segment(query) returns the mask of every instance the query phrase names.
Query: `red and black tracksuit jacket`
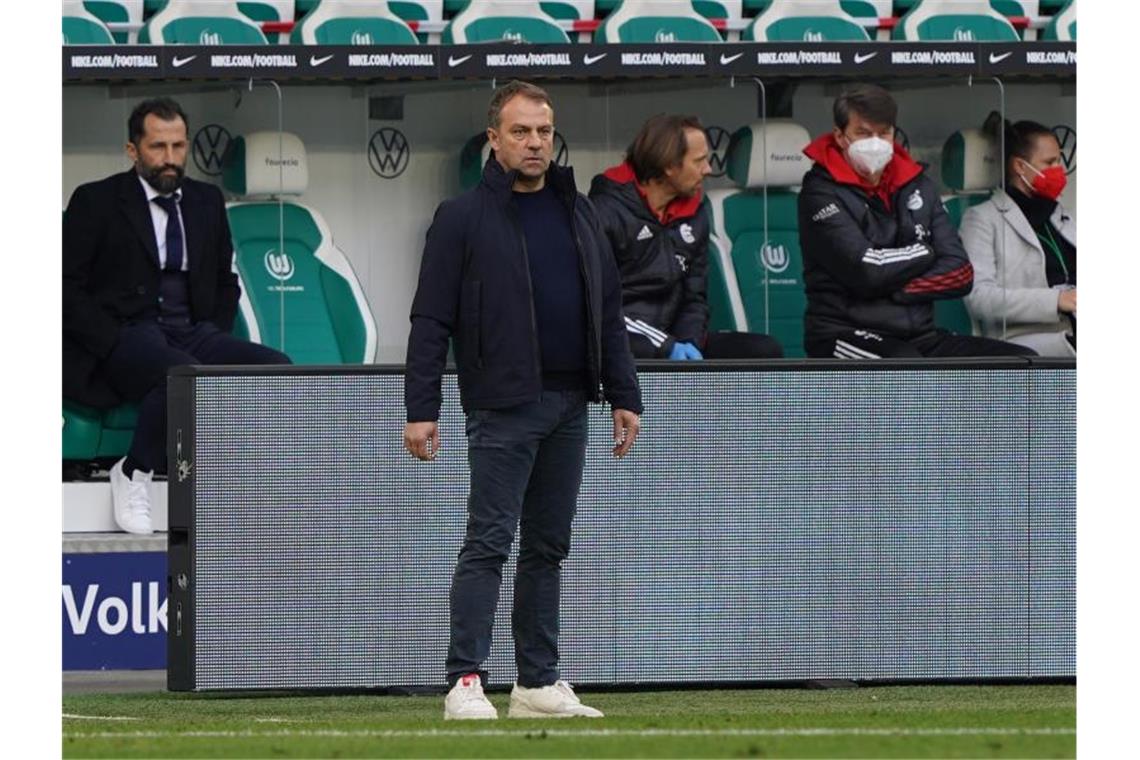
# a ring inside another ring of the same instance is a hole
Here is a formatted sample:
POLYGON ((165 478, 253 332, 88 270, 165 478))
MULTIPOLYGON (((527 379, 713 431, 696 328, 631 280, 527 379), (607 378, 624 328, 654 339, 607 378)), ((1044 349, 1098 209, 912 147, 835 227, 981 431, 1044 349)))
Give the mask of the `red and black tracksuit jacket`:
POLYGON ((959 236, 942 205, 937 186, 900 145, 877 187, 869 187, 850 166, 833 136, 828 134, 812 142, 803 152, 816 163, 805 175, 798 203, 798 219, 806 289, 805 342, 810 344, 861 328, 905 340, 934 330, 933 300, 963 297, 972 289, 973 271, 959 236))
POLYGON ((660 218, 650 208, 629 162, 611 168, 594 178, 589 194, 611 245, 621 277, 623 310, 631 348, 636 356, 668 358, 676 341, 688 342, 700 349, 704 349, 709 317, 707 286, 709 221, 701 206, 702 194, 672 200, 660 218))

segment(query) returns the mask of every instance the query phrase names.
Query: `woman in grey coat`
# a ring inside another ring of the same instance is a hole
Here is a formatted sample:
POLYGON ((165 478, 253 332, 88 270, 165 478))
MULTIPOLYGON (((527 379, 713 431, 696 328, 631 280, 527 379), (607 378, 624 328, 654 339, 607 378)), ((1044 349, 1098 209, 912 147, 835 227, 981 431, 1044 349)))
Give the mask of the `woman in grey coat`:
POLYGON ((1043 356, 1074 357, 1076 352, 1076 226, 1072 215, 1057 201, 1067 181, 1058 141, 1049 128, 1032 121, 1005 122, 994 112, 987 120, 984 129, 998 139, 998 130, 1004 129, 1006 148, 1006 190, 998 189, 991 199, 966 211, 959 232, 974 269, 974 288, 964 300, 971 315, 980 326, 983 335, 1031 347, 1043 356))

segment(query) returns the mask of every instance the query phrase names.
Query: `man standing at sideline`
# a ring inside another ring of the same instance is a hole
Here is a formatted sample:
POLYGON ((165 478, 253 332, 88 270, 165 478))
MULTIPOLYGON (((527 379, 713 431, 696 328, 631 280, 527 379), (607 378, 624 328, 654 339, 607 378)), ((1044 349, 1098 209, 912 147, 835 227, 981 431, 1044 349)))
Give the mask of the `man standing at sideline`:
POLYGON ((405 448, 420 460, 432 460, 439 451, 440 387, 449 341, 453 337, 461 399, 465 414, 471 480, 466 533, 450 591, 451 628, 446 667, 450 691, 445 701, 444 719, 494 719, 498 713, 483 693, 502 570, 521 520, 512 622, 518 678, 511 695, 509 717, 600 717, 602 712, 582 704, 558 671, 560 565, 569 552, 572 521, 585 460, 589 401, 607 400, 613 409, 614 456, 625 456, 638 434, 641 399, 621 311, 621 286, 611 252, 590 201, 577 193, 572 171, 553 164, 554 111, 547 92, 531 84, 514 81, 496 90, 489 105, 487 134, 493 151, 477 187, 439 205, 428 233, 412 310, 405 379, 405 448))
POLYGON ((233 247, 222 194, 215 186, 184 177, 189 144, 187 119, 179 104, 167 97, 140 102, 129 117, 126 153, 133 165, 129 170, 76 188, 63 217, 63 397, 95 408, 108 408, 127 401, 138 403, 137 422, 128 454, 111 468, 110 479, 115 521, 123 531, 142 534, 152 533, 150 486, 153 473, 166 471, 166 381, 169 368, 189 364, 286 364, 289 357, 271 348, 230 336, 241 288, 233 271, 233 247))

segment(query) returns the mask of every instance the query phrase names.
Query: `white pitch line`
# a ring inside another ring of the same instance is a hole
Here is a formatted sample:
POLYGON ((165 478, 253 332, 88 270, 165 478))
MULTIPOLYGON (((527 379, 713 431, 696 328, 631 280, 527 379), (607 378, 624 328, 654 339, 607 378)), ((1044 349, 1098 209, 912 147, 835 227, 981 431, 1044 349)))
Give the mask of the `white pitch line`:
POLYGON ((563 729, 477 730, 468 731, 443 729, 417 730, 319 730, 241 731, 205 731, 161 732, 157 731, 78 733, 65 734, 66 738, 249 738, 313 737, 328 738, 432 738, 523 737, 541 735, 549 737, 592 738, 619 737, 758 737, 877 736, 925 737, 944 736, 1075 735, 1075 728, 914 728, 851 728, 750 729, 584 729, 579 731, 563 729))
POLYGON ((141 719, 136 717, 118 716, 99 716, 87 715, 69 714, 65 713, 61 715, 64 719, 87 720, 129 721, 136 721, 141 719))

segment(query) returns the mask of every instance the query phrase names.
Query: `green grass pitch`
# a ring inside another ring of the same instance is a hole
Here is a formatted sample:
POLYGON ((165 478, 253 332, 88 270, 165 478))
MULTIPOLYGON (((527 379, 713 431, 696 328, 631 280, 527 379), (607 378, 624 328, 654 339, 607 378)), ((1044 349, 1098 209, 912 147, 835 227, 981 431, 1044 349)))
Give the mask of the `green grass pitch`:
POLYGON ((507 720, 508 694, 500 692, 488 694, 502 716, 498 721, 443 722, 441 696, 249 696, 152 693, 68 695, 63 698, 63 757, 895 757, 1075 757, 1076 697, 1074 685, 965 686, 939 685, 823 690, 778 689, 593 693, 580 687, 583 701, 606 712, 604 719, 507 720))

